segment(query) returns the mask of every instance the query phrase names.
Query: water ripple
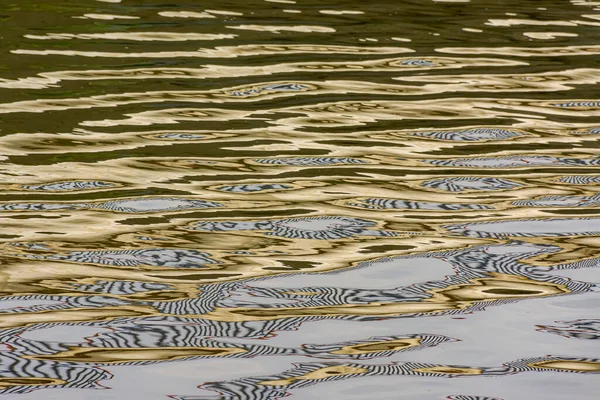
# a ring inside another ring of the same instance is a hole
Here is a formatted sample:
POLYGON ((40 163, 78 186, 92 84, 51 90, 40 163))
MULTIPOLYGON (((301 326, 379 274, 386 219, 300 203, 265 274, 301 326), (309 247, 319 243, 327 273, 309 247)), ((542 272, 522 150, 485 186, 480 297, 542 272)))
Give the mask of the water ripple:
POLYGON ((309 0, 276 0, 195 4, 188 0, 169 3, 112 0, 50 1, 7 4, 1 9, 0 120, 0 316, 0 393, 16 399, 108 397, 112 398, 235 399, 274 400, 289 396, 301 398, 497 400, 523 398, 597 398, 600 361, 594 346, 600 335, 598 315, 600 228, 599 150, 600 116, 597 28, 600 24, 597 2, 496 2, 488 0, 450 0, 324 4, 309 0))

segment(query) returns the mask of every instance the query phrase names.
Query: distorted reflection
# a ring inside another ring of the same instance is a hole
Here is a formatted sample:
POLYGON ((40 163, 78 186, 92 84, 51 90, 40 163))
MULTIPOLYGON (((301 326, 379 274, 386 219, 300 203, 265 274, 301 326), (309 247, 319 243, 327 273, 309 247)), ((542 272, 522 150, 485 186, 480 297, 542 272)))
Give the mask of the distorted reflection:
POLYGON ((113 0, 46 1, 1 3, 0 136, 0 394, 13 399, 225 399, 274 400, 284 398, 471 400, 597 398, 600 361, 595 345, 599 337, 600 202, 600 115, 597 28, 600 24, 598 2, 452 0, 324 3, 313 0, 257 0, 220 2, 113 0))

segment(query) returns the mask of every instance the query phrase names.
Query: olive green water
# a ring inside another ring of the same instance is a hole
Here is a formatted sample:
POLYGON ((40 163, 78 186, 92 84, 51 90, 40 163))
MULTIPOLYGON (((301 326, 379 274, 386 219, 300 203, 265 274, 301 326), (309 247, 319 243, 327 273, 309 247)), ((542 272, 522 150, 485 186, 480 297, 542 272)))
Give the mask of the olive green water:
POLYGON ((15 399, 337 399, 514 400, 597 399, 600 392, 600 256, 600 1, 397 0, 380 1, 248 0, 242 1, 74 0, 0 1, 0 398, 15 399))

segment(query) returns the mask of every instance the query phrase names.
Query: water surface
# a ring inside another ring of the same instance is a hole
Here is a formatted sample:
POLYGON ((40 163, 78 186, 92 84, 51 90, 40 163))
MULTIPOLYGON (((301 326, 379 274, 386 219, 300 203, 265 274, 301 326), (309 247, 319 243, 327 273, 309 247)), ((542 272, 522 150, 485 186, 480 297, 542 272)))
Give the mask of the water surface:
POLYGON ((600 246, 600 91, 600 3, 589 1, 398 0, 369 2, 296 0, 232 1, 47 0, 36 2, 0 0, 0 394, 11 399, 335 399, 452 399, 457 400, 596 399, 600 390, 599 250, 600 246))

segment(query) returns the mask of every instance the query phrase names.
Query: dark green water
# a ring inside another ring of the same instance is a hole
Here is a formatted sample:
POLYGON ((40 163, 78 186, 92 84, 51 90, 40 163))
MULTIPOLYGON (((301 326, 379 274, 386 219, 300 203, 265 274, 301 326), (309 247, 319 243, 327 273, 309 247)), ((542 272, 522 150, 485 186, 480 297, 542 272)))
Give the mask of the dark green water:
POLYGON ((600 297, 600 149, 600 2, 580 1, 407 0, 366 2, 301 0, 172 2, 127 0, 0 1, 0 399, 244 399, 387 399, 520 400, 596 399, 600 390, 600 297))

